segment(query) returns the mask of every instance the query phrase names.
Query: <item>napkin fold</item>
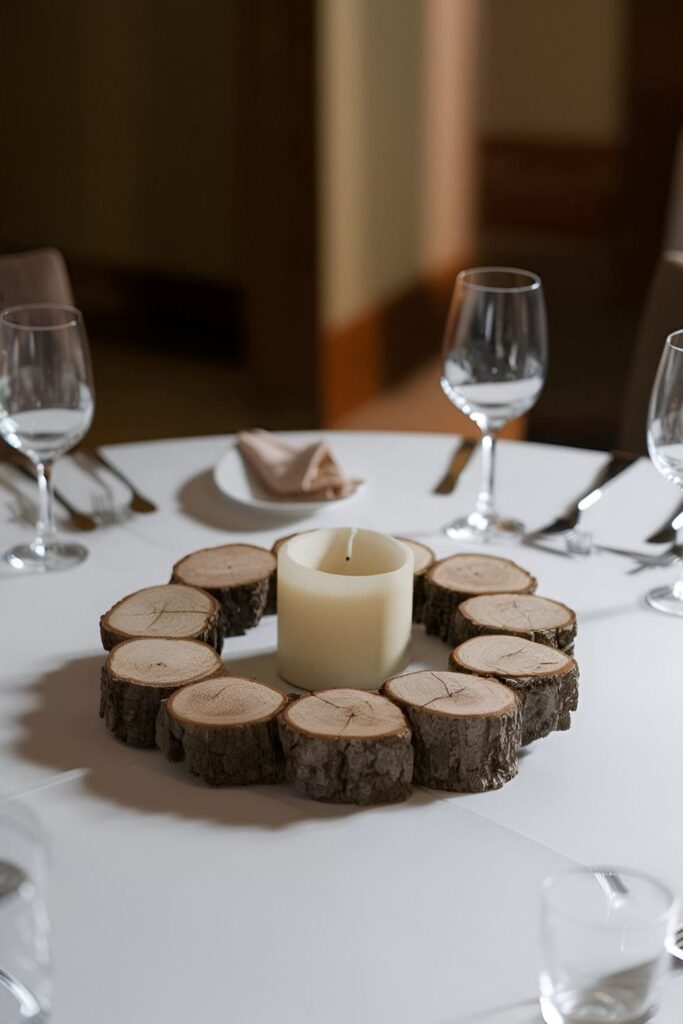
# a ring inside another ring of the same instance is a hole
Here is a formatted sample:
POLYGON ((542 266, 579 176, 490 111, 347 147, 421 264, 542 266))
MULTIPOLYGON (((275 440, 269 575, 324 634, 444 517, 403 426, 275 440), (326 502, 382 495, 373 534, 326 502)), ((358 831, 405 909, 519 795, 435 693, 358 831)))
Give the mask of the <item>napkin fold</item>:
POLYGON ((360 481, 346 479, 327 444, 322 441, 301 447, 293 446, 261 428, 238 432, 237 445, 244 460, 268 491, 276 495, 305 500, 333 500, 348 496, 356 490, 360 481))

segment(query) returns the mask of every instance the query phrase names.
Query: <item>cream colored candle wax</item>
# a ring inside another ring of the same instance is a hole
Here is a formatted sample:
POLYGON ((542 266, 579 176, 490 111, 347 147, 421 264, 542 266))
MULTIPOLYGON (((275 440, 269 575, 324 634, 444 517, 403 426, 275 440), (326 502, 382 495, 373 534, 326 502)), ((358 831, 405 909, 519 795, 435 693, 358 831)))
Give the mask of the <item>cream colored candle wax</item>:
POLYGON ((316 690, 342 686, 376 689, 389 677, 402 669, 408 660, 411 631, 413 583, 413 556, 409 548, 390 536, 364 529, 335 528, 312 531, 293 537, 282 546, 278 554, 277 587, 278 626, 278 672, 288 683, 307 689, 316 690))

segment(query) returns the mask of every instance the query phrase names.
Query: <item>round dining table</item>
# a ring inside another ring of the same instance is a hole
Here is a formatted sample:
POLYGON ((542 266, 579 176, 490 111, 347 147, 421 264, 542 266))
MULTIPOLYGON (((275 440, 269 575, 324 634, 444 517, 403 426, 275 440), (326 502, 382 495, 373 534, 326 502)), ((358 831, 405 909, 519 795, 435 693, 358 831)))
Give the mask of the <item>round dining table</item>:
MULTIPOLYGON (((635 572, 631 559, 603 551, 570 555, 559 540, 488 548, 486 552, 512 558, 538 577, 538 593, 568 603, 577 613, 581 697, 569 731, 555 733, 523 750, 517 776, 500 790, 475 795, 415 788, 405 803, 364 808, 308 801, 287 785, 210 788, 154 750, 134 750, 113 739, 98 716, 101 651, 98 619, 116 600, 142 587, 168 581, 173 563, 194 549, 236 541, 269 547, 281 535, 320 525, 366 527, 422 541, 442 557, 468 549, 445 536, 443 524, 473 507, 479 483, 478 454, 469 462, 452 495, 433 494, 458 441, 447 434, 321 433, 281 435, 296 442, 325 437, 347 474, 366 481, 356 498, 309 514, 259 512, 229 500, 214 484, 212 468, 235 440, 227 435, 110 446, 104 453, 159 506, 154 514, 121 516, 87 535, 88 559, 69 572, 28 575, 1 569, 0 788, 2 801, 21 801, 40 819, 50 850, 48 899, 54 950, 53 1024, 428 1024, 539 1019, 534 1007, 541 953, 538 924, 540 883, 545 876, 576 863, 629 866, 654 873, 683 894, 683 818, 676 794, 683 756, 683 621, 650 610, 644 592, 676 574, 675 566, 635 572)), ((535 530, 588 490, 607 453, 524 442, 502 442, 499 451, 497 490, 501 509, 535 530)), ((601 543, 645 550, 644 538, 672 513, 678 495, 643 458, 609 483, 580 522, 601 543)), ((227 638, 221 653, 227 670, 283 687, 276 670, 277 620, 271 615, 243 636, 227 638)), ((13 469, 0 466, 0 506, 3 547, 31 537, 31 527, 18 516, 13 469)), ((412 666, 446 669, 448 646, 413 627, 412 666)), ((683 985, 674 972, 664 991, 661 1021, 683 1020, 683 985)))

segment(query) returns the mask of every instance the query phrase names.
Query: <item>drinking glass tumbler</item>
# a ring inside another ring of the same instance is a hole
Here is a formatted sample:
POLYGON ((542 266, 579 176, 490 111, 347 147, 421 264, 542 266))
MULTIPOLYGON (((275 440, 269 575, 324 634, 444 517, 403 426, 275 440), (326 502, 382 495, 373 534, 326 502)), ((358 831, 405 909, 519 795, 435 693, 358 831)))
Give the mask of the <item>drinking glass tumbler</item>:
POLYGON ((542 886, 542 923, 543 967, 540 978, 540 1002, 543 1019, 547 1024, 644 1024, 653 1019, 657 1008, 658 988, 670 960, 668 948, 673 939, 676 902, 671 892, 655 878, 633 870, 610 867, 574 868, 546 879, 542 886))
POLYGON ((48 919, 44 898, 47 861, 46 846, 35 818, 20 804, 11 801, 4 804, 0 813, 0 1024, 43 1024, 49 1017, 52 983, 48 919))

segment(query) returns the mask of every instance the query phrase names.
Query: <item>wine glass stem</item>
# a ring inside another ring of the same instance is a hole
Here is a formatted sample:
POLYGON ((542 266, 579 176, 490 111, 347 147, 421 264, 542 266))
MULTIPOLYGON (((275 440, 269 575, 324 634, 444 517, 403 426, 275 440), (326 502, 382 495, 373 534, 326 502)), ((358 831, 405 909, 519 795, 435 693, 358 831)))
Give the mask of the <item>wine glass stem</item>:
POLYGON ((33 546, 40 553, 45 551, 47 545, 54 537, 55 533, 53 504, 52 461, 47 460, 36 464, 39 499, 38 504, 38 520, 36 525, 37 533, 33 546))
POLYGON ((482 455, 482 482, 476 505, 477 513, 488 518, 494 515, 495 462, 495 455, 497 432, 488 430, 482 433, 481 447, 482 455))

